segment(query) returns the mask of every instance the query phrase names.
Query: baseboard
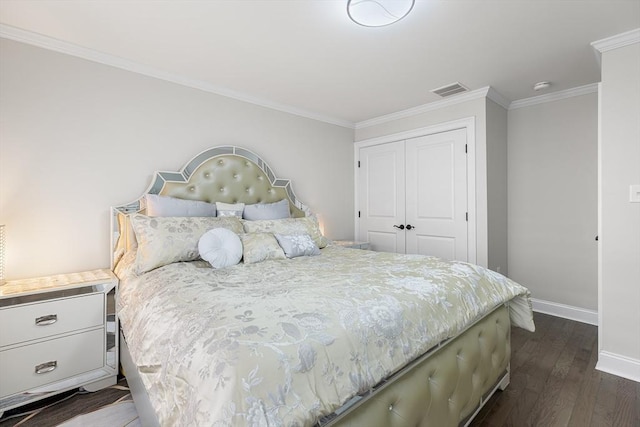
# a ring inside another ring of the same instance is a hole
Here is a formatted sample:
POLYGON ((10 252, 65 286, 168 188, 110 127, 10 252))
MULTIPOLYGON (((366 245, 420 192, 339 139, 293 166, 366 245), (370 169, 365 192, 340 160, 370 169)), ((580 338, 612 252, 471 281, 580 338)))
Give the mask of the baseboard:
POLYGON ((531 298, 533 311, 554 316, 589 324, 598 326, 598 312, 596 311, 553 302, 531 298))
POLYGON ((598 357, 598 361, 596 365, 596 369, 605 372, 632 380, 633 381, 640 382, 640 360, 635 359, 619 355, 605 351, 600 351, 598 357))

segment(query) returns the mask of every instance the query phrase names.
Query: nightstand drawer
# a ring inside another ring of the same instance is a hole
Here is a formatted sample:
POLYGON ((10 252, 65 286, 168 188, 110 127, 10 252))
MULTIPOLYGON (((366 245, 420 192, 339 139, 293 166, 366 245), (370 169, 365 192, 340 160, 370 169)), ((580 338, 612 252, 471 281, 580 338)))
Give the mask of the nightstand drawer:
POLYGON ((0 398, 47 384, 102 367, 104 363, 104 341, 105 337, 103 328, 39 343, 16 348, 0 352, 0 398))
POLYGON ((0 338, 0 347, 52 336, 104 324, 104 294, 93 294, 84 296, 11 307, 0 310, 0 325, 4 325, 0 338))

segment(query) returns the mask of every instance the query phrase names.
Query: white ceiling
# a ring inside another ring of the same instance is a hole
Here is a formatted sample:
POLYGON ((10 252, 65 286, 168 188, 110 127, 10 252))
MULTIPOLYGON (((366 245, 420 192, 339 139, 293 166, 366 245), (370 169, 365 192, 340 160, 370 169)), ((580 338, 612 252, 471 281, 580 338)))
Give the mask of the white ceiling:
POLYGON ((336 119, 341 122, 354 123, 440 100, 428 91, 457 80, 472 90, 490 86, 509 101, 581 86, 600 81, 599 65, 590 43, 640 27, 640 0, 502 0, 418 0, 410 15, 396 24, 379 28, 362 27, 351 22, 346 13, 346 0, 218 0, 206 1, 0 0, 0 23, 98 51, 228 91, 336 119), (552 87, 544 92, 534 92, 531 85, 542 80, 552 81, 552 87))

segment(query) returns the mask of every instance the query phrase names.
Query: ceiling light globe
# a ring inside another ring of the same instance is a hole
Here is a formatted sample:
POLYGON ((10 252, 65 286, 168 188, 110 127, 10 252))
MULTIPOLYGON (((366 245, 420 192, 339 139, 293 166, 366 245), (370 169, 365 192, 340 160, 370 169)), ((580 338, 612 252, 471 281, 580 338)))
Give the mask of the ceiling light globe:
POLYGON ((406 16, 412 9, 416 0, 348 0, 347 5, 347 11, 350 18, 356 23, 363 26, 372 27, 379 27, 389 25, 398 21, 406 16))
POLYGON ((542 81, 535 84, 534 83, 533 89, 534 91, 538 91, 548 89, 551 85, 551 83, 546 81, 542 81))

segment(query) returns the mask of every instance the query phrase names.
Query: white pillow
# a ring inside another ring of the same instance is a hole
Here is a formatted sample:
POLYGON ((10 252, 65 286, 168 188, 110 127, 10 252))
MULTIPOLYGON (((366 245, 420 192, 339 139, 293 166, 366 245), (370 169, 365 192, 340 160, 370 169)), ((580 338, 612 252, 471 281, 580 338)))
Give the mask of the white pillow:
POLYGON ((245 221, 243 225, 245 233, 258 233, 262 232, 286 235, 307 234, 311 236, 317 246, 321 249, 327 246, 328 241, 321 233, 317 219, 314 215, 300 218, 287 218, 275 220, 267 220, 245 221))
POLYGON ((239 218, 242 218, 245 205, 244 203, 239 203, 231 204, 219 202, 216 202, 217 216, 220 217, 231 216, 235 216, 239 218))
POLYGON ((200 201, 180 199, 172 197, 150 194, 145 194, 147 216, 154 217, 216 217, 216 205, 211 203, 200 201))
POLYGON ((198 247, 199 253, 202 259, 210 263, 212 267, 218 269, 238 264, 243 254, 242 244, 238 235, 230 230, 223 228, 215 228, 208 231, 201 236, 198 243, 198 247))
POLYGON ((215 228, 226 228, 238 234, 243 230, 240 219, 233 217, 222 218, 208 217, 150 217, 140 214, 133 214, 130 219, 138 245, 136 260, 136 273, 141 274, 156 268, 176 262, 193 261, 199 259, 198 244, 199 240, 206 231, 215 228))
POLYGON ((246 264, 261 262, 266 260, 275 259, 284 259, 286 258, 285 254, 272 233, 251 233, 240 235, 243 247, 243 262, 246 264))

